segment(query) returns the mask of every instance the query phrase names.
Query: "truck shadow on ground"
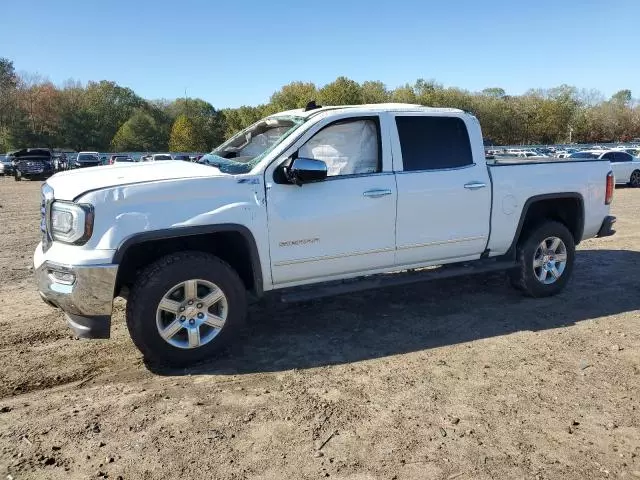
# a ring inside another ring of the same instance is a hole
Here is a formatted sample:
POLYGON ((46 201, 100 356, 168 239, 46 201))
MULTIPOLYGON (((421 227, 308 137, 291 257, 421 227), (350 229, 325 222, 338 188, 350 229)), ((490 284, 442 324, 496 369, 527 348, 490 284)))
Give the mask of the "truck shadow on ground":
POLYGON ((252 307, 248 327, 235 343, 239 345, 220 358, 185 370, 166 369, 148 365, 151 370, 161 375, 202 374, 236 374, 283 371, 349 363, 428 349, 523 331, 535 331, 572 326, 578 322, 640 309, 640 252, 616 250, 583 250, 578 252, 573 278, 565 291, 556 297, 537 299, 526 298, 509 286, 504 273, 493 273, 370 291, 322 299, 301 304, 282 304, 274 301, 252 307))

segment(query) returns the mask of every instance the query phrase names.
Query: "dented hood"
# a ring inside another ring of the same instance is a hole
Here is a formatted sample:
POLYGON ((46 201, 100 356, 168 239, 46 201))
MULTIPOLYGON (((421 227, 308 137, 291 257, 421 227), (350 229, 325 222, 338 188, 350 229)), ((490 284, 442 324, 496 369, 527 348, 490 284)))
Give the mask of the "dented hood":
POLYGON ((214 167, 183 161, 163 161, 159 162, 145 162, 130 164, 118 164, 78 169, 57 173, 46 181, 54 190, 55 198, 67 200, 73 200, 82 194, 91 191, 111 187, 130 184, 178 179, 218 176, 227 176, 214 167))

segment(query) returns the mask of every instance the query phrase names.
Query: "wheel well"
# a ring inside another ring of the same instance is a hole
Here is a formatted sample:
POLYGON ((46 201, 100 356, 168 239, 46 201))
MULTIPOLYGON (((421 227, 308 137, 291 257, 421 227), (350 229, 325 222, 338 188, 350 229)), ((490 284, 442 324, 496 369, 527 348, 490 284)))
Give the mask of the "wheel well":
POLYGON ((199 251, 213 254, 230 265, 238 274, 247 289, 259 295, 261 288, 261 280, 257 277, 262 273, 254 271, 254 256, 249 242, 242 233, 234 231, 218 232, 149 240, 131 245, 124 253, 119 265, 116 287, 117 294, 123 293, 123 289, 130 289, 141 269, 164 256, 177 252, 186 251, 199 251))
POLYGON ((566 196, 568 197, 552 198, 535 200, 525 205, 526 211, 522 213, 524 216, 516 236, 517 240, 516 245, 522 239, 526 238, 528 233, 546 220, 552 220, 557 221, 565 225, 572 234, 576 245, 581 241, 584 225, 584 211, 582 198, 575 196, 566 196))

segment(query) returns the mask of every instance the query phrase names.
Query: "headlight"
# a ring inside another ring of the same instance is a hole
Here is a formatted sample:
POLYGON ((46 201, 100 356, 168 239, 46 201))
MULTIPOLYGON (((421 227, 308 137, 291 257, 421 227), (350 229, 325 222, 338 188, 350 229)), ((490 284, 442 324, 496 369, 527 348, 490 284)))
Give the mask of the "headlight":
POLYGON ((66 243, 83 244, 92 236, 94 214, 92 206, 84 204, 79 204, 57 201, 53 203, 51 210, 51 233, 54 240, 61 241, 66 243))

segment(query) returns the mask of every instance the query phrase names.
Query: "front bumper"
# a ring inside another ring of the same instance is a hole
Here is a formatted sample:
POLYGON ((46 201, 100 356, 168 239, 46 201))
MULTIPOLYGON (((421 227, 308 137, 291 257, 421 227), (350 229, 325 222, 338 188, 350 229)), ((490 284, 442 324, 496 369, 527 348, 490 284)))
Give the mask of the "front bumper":
POLYGON ((617 220, 615 216, 607 216, 603 221, 602 225, 596 236, 600 238, 601 237, 613 236, 616 232, 613 227, 617 220))
POLYGON ((83 266, 69 266, 46 261, 36 268, 36 277, 39 291, 42 298, 46 303, 63 310, 70 326, 78 337, 85 338, 109 338, 114 294, 118 265, 110 264, 83 266))

